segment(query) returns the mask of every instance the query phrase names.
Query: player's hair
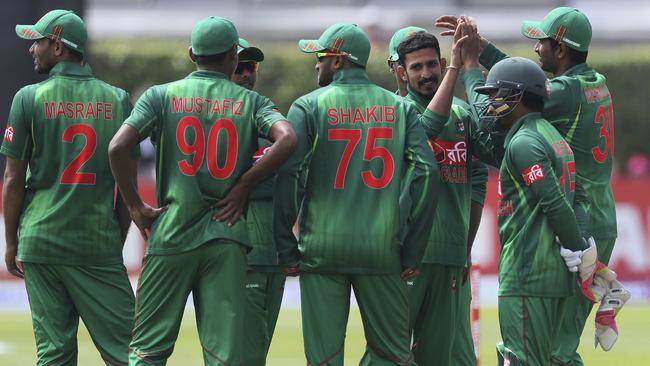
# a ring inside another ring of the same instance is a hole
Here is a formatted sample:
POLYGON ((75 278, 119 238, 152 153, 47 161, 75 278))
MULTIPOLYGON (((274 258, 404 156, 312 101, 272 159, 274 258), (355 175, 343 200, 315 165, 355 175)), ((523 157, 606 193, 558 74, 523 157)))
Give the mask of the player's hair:
MULTIPOLYGON (((572 65, 576 65, 586 63, 588 52, 586 51, 579 51, 567 46, 566 48, 568 53, 569 59, 572 65)), ((554 39, 550 38, 550 42, 552 50, 556 50, 559 46, 559 42, 554 39)))
POLYGON ((525 107, 529 109, 534 112, 542 112, 544 107, 544 101, 542 97, 538 95, 528 92, 524 92, 521 101, 525 107))
POLYGON ((432 34, 425 32, 418 32, 411 35, 399 44, 397 51, 399 58, 398 63, 403 66, 405 65, 405 58, 407 54, 417 51, 421 49, 432 48, 436 51, 439 57, 441 55, 440 51, 440 47, 438 39, 432 34))
POLYGON ((201 56, 196 55, 192 52, 198 65, 213 65, 222 63, 230 51, 230 49, 220 54, 201 56))
POLYGON ((66 46, 64 46, 68 51, 68 60, 72 62, 81 63, 84 59, 84 54, 78 51, 73 49, 66 46))

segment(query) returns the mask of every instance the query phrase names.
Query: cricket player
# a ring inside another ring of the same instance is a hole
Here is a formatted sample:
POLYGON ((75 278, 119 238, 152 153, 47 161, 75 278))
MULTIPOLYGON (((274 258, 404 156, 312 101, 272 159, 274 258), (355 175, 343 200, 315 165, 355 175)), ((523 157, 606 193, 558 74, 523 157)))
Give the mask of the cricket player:
POLYGON ((295 147, 295 135, 292 128, 268 99, 231 82, 230 77, 237 65, 238 35, 236 28, 228 19, 209 17, 197 23, 192 31, 189 55, 198 69, 183 79, 148 89, 138 101, 131 115, 124 123, 112 141, 109 150, 112 169, 132 218, 143 234, 148 236, 147 250, 138 286, 136 305, 136 319, 130 348, 129 365, 163 365, 172 353, 188 295, 192 292, 196 311, 197 325, 205 365, 239 365, 242 361, 246 270, 246 252, 250 247, 248 222, 239 219, 245 210, 247 198, 252 188, 290 156, 295 147), (149 136, 156 146, 157 210, 143 203, 132 183, 134 178, 124 168, 130 148, 149 136), (251 158, 258 148, 257 137, 262 136, 273 142, 267 154, 254 165, 251 158))
MULTIPOLYGON (((463 117, 472 113, 468 104, 455 97, 444 130, 434 139, 428 141, 438 162, 441 183, 439 203, 420 274, 414 281, 409 293, 413 349, 417 363, 423 365, 458 365, 464 362, 471 365, 476 363, 470 326, 471 289, 467 279, 471 246, 479 225, 484 201, 487 177, 487 167, 478 160, 472 160, 468 147, 469 138, 463 117)), ((407 82, 407 98, 421 114, 435 95, 442 77, 442 71, 446 66, 446 59, 440 57, 440 46, 436 37, 428 32, 420 31, 409 36, 398 45, 397 50, 399 63, 398 76, 407 82)), ((449 68, 453 72, 462 66, 460 58, 456 56, 449 68)))
MULTIPOLYGON (((338 23, 331 26, 316 40, 301 40, 298 45, 303 52, 315 54, 318 83, 322 87, 296 100, 289 111, 288 117, 297 132, 299 148, 289 162, 280 170, 277 178, 275 228, 280 261, 289 275, 300 275, 303 334, 307 361, 311 365, 343 365, 345 336, 352 288, 360 308, 367 344, 361 365, 414 365, 409 349, 410 340, 407 289, 406 281, 416 276, 431 228, 436 202, 438 183, 437 170, 416 110, 402 98, 371 83, 365 70, 370 51, 370 43, 365 32, 354 24, 338 23), (300 207, 299 242, 291 231, 300 207), (304 171, 307 175, 304 187, 300 184, 304 171)), ((421 116, 426 119, 431 116, 430 110, 421 116)))
MULTIPOLYGON (((586 63, 592 32, 591 25, 586 15, 576 8, 560 7, 550 11, 542 21, 524 21, 520 30, 525 37, 537 40, 533 50, 538 54, 541 68, 554 76, 550 81, 550 97, 544 106, 543 117, 553 124, 569 144, 575 154, 577 179, 583 187, 587 195, 588 231, 595 239, 600 261, 605 264, 609 262, 617 234, 615 204, 610 183, 613 163, 614 143, 614 109, 605 78, 586 63)), ((567 301, 567 308, 562 327, 554 345, 554 362, 559 365, 583 365, 577 350, 584 326, 593 304, 578 293, 567 301)), ((507 57, 485 38, 481 38, 481 48, 480 63, 489 69, 497 62, 507 57)), ((444 26, 453 22, 453 17, 446 16, 437 19, 437 25, 444 26)))
MULTIPOLYGON (((109 142, 131 110, 131 104, 127 92, 96 79, 85 59, 87 33, 83 20, 70 10, 52 10, 33 25, 16 25, 17 36, 34 42, 28 50, 34 59, 34 71, 49 75, 45 81, 21 88, 14 97, 0 152, 6 156, 3 195, 6 246, 5 261, 8 271, 18 277, 24 277, 30 307, 37 350, 37 365, 77 365, 77 329, 81 318, 106 365, 126 365, 128 357, 128 344, 133 320, 134 298, 122 257, 122 248, 130 223, 127 211, 120 198, 114 202, 115 183, 110 171, 107 151, 109 142)), ((126 159, 125 170, 135 171, 135 160, 126 159)))
POLYGON ((397 70, 399 63, 399 56, 397 52, 397 48, 402 41, 412 34, 420 32, 427 32, 424 28, 413 26, 407 26, 396 31, 391 38, 389 44, 389 56, 387 62, 390 71, 395 77, 398 88, 396 94, 404 97, 408 94, 406 82, 398 75, 397 70))
MULTIPOLYGON (((249 366, 265 365, 268 352, 280 310, 286 276, 279 265, 276 246, 273 240, 273 191, 274 179, 270 177, 265 179, 251 191, 246 220, 248 226, 250 243, 253 249, 247 254, 248 269, 246 277, 246 300, 244 320, 244 339, 243 364, 249 366)), ((258 64, 264 60, 264 54, 259 48, 251 46, 245 39, 240 38, 238 51, 239 61, 230 79, 235 83, 249 90, 254 89, 257 78, 258 64)), ((253 161, 257 162, 268 152, 271 144, 267 139, 258 138, 258 149, 253 155, 253 161)))

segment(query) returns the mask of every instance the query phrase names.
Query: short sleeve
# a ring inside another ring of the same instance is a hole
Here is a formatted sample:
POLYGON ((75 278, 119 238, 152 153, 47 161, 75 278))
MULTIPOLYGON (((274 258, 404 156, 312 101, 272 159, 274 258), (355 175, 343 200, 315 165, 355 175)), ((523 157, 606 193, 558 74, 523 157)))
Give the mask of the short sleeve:
POLYGON ((161 95, 157 91, 157 87, 152 87, 147 90, 139 99, 136 103, 130 115, 124 123, 136 129, 140 135, 141 141, 147 137, 151 137, 152 142, 157 143, 157 134, 159 119, 159 115, 157 111, 162 108, 155 108, 162 105, 161 95))
POLYGON ((255 123, 258 131, 259 136, 267 137, 270 129, 272 125, 278 121, 286 119, 275 106, 268 98, 262 96, 258 96, 259 99, 257 105, 254 116, 255 123))

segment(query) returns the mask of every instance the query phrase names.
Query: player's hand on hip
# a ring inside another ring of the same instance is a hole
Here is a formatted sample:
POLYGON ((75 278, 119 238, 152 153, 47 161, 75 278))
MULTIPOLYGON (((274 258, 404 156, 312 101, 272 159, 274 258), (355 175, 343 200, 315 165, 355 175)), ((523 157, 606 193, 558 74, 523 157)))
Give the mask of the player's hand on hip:
POLYGON ((233 185, 227 195, 222 199, 218 201, 211 206, 213 208, 217 208, 218 210, 213 216, 214 221, 227 221, 229 226, 232 226, 241 216, 247 203, 250 190, 251 188, 239 181, 233 185))
POLYGON ((8 272, 15 276, 19 278, 24 278, 24 274, 23 272, 21 263, 16 259, 17 253, 17 243, 10 243, 9 240, 6 244, 5 255, 5 262, 8 272))
POLYGON ((147 240, 149 236, 149 231, 151 227, 154 222, 162 213, 166 211, 168 207, 167 205, 159 208, 154 208, 150 206, 143 202, 142 205, 133 209, 129 208, 129 213, 133 222, 137 226, 140 231, 141 235, 147 240))
POLYGON ((407 267, 401 272, 400 277, 404 280, 410 280, 415 278, 419 275, 420 271, 418 268, 407 267))

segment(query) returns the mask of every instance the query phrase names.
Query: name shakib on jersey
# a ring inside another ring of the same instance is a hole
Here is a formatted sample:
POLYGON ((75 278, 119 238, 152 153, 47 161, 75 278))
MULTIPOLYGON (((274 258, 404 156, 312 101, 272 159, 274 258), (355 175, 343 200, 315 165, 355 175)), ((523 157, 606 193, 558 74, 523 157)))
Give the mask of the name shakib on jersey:
POLYGON ((227 99, 212 99, 197 97, 172 97, 171 110, 172 113, 206 113, 210 115, 218 114, 222 115, 227 114, 238 116, 244 115, 241 111, 245 102, 237 100, 235 101, 227 99))
POLYGON ((395 123, 395 107, 391 106, 373 106, 371 107, 339 108, 332 107, 327 109, 328 123, 332 125, 345 124, 350 124, 389 123, 395 123))
POLYGON ((80 102, 46 101, 44 104, 44 119, 55 119, 64 118, 73 120, 86 119, 95 119, 112 120, 112 104, 104 102, 80 102))

